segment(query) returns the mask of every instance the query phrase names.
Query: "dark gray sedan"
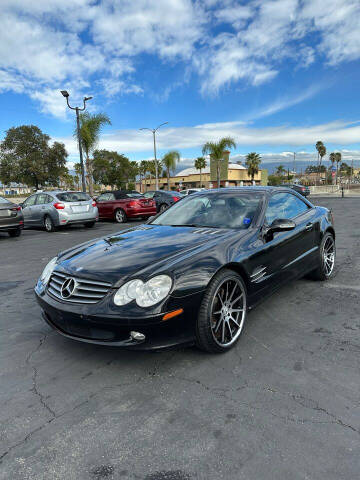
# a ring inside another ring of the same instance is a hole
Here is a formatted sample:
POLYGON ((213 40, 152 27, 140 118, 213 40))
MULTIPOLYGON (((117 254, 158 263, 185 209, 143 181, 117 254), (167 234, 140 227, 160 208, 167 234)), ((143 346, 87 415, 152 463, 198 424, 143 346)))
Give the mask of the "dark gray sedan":
POLYGON ((20 236, 22 230, 24 225, 24 221, 22 211, 20 206, 11 202, 5 198, 0 197, 0 232, 6 232, 12 237, 16 237, 20 236))
POLYGON ((156 201, 157 212, 161 212, 165 211, 168 207, 172 205, 183 197, 183 195, 176 191, 171 191, 159 190, 157 191, 147 191, 144 195, 145 198, 151 198, 156 201))

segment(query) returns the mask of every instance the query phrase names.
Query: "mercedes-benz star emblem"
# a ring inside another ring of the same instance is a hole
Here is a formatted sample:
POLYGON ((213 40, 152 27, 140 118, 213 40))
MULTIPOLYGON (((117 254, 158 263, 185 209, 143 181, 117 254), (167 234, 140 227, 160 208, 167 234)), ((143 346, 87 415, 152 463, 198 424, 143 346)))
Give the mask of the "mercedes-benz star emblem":
POLYGON ((71 278, 66 278, 61 287, 61 291, 60 291, 62 299, 68 299, 74 292, 76 287, 76 283, 75 279, 71 278))

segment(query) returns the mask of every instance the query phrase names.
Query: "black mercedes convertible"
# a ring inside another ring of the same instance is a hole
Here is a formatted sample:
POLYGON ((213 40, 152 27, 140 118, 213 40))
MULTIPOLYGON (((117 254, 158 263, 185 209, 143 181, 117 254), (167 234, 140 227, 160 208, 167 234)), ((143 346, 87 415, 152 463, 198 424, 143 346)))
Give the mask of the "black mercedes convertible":
POLYGON ((43 311, 43 317, 50 326, 66 337, 90 343, 140 349, 154 349, 182 344, 194 344, 209 352, 223 352, 233 347, 240 337, 247 314, 255 305, 284 284, 306 275, 318 280, 327 280, 333 275, 335 258, 335 234, 332 215, 328 209, 312 205, 307 199, 290 189, 270 187, 241 187, 203 191, 189 196, 142 225, 128 228, 108 237, 93 240, 60 253, 46 266, 35 288, 36 296, 43 311))

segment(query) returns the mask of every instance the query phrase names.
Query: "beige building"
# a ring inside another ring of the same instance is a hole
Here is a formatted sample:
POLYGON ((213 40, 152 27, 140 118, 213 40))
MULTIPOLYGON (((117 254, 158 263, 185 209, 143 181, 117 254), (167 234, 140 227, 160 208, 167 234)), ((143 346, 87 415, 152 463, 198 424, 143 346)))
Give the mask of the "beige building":
MULTIPOLYGON (((176 189, 197 188, 201 187, 210 188, 217 188, 216 168, 213 161, 209 163, 201 173, 201 182, 200 179, 200 171, 193 167, 187 168, 170 177, 170 189, 176 189)), ((229 162, 229 152, 226 152, 226 157, 221 169, 221 186, 226 187, 252 185, 251 177, 248 175, 247 168, 241 164, 229 162)), ((254 179, 255 185, 267 185, 267 170, 259 170, 254 179)), ((142 180, 141 191, 155 190, 155 178, 147 178, 142 180)), ((159 189, 168 189, 167 182, 167 177, 159 178, 159 189)), ((137 185, 139 190, 140 184, 137 185)))

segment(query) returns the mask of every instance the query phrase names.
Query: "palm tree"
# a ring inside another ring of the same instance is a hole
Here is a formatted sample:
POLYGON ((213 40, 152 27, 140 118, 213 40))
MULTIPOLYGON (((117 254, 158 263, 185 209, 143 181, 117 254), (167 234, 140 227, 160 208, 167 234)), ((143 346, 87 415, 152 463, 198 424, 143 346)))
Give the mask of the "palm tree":
POLYGON ((340 152, 336 152, 335 155, 335 160, 337 164, 336 177, 336 183, 338 183, 338 174, 339 164, 342 160, 342 154, 340 152))
POLYGON ((275 175, 276 173, 276 175, 281 177, 282 176, 286 173, 286 170, 282 164, 280 164, 276 169, 275 175))
POLYGON ((140 193, 142 190, 142 180, 146 175, 148 167, 148 163, 146 160, 142 160, 139 165, 138 169, 140 178, 140 193))
POLYGON ((232 137, 225 137, 216 142, 209 142, 205 143, 202 149, 203 155, 209 154, 211 159, 215 161, 217 173, 217 185, 220 189, 220 173, 221 163, 223 162, 226 149, 236 148, 236 143, 232 137))
POLYGON ((317 161, 318 167, 319 165, 319 160, 320 154, 319 150, 324 146, 322 141, 317 141, 316 145, 315 146, 318 153, 317 161))
MULTIPOLYGON (((336 153, 333 152, 329 154, 329 159, 332 165, 333 167, 336 161, 336 153)), ((335 179, 332 175, 332 184, 336 183, 335 182, 335 179)))
POLYGON ((318 153, 320 157, 319 165, 320 167, 322 163, 322 159, 326 154, 326 148, 323 144, 319 147, 318 152, 318 153))
POLYGON ((194 162, 194 165, 195 169, 200 171, 200 189, 202 186, 202 171, 205 167, 206 169, 206 159, 203 157, 197 157, 194 162))
MULTIPOLYGON (((111 124, 109 117, 105 114, 100 113, 98 114, 92 114, 85 112, 80 114, 80 139, 86 158, 86 166, 90 197, 93 195, 92 161, 90 158, 91 153, 93 152, 97 145, 102 127, 106 124, 111 124)), ((77 137, 77 130, 75 130, 74 136, 77 137)))
POLYGON ((79 190, 80 188, 81 172, 81 167, 80 163, 75 163, 74 168, 76 175, 77 183, 79 190))
POLYGON ((176 168, 176 163, 180 161, 180 154, 177 150, 174 150, 167 152, 164 156, 162 160, 162 164, 165 168, 167 176, 167 189, 170 190, 170 171, 174 171, 176 168))
POLYGON ((316 143, 320 143, 320 144, 317 150, 318 150, 318 157, 320 157, 320 159, 318 161, 318 176, 320 180, 321 174, 321 167, 320 169, 322 162, 322 158, 325 156, 326 152, 326 148, 322 142, 318 142, 316 143))
POLYGON ((246 161, 245 163, 248 168, 248 175, 252 176, 251 177, 252 182, 254 179, 255 174, 257 174, 259 170, 259 166, 261 162, 261 158, 260 155, 255 152, 250 152, 246 157, 246 161))

